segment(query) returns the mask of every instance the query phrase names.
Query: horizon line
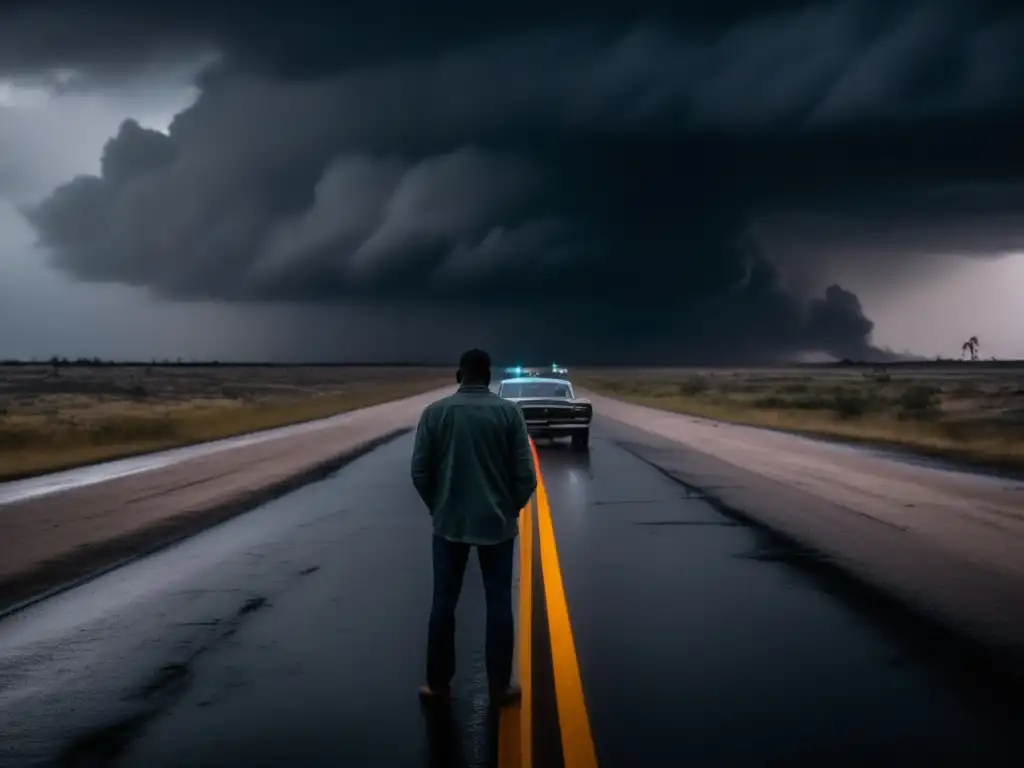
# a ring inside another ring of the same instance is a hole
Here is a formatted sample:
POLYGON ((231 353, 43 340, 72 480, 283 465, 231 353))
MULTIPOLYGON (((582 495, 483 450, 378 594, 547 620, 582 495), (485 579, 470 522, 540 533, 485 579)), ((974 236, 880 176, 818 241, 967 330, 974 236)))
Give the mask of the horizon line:
MULTIPOLYGON (((44 366, 49 367, 96 367, 103 366, 144 367, 400 367, 448 368, 457 365, 457 361, 402 360, 354 361, 287 361, 255 360, 225 361, 214 359, 106 359, 98 357, 86 357, 70 358, 55 356, 48 358, 0 358, 0 367, 44 366)), ((575 363, 565 367, 588 368, 640 367, 659 368, 727 368, 830 367, 873 366, 877 367, 949 364, 1002 365, 1024 364, 1024 358, 991 359, 937 358, 918 357, 893 360, 872 360, 796 361, 716 363, 691 362, 687 363, 630 363, 575 363)), ((511 367, 494 364, 495 368, 511 367)))

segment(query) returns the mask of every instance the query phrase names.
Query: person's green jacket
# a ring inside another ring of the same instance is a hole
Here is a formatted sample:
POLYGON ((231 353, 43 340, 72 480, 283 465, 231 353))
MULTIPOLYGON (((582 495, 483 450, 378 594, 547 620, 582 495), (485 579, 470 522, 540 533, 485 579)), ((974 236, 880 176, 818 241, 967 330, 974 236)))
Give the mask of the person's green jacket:
POLYGON ((416 432, 411 471, 413 484, 430 511, 435 535, 451 541, 475 544, 495 544, 516 536, 520 510, 528 503, 537 485, 532 453, 522 412, 513 402, 501 398, 485 386, 463 385, 455 393, 430 404, 422 413, 416 432))

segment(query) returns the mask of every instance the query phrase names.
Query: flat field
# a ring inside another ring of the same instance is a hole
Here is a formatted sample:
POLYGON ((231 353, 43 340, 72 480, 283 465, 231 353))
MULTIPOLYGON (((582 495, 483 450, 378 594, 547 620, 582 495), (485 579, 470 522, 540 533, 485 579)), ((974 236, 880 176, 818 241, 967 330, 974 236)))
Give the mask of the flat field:
POLYGON ((316 419, 423 392, 454 382, 450 370, 411 367, 330 366, 48 365, 0 365, 0 481, 146 452, 195 443, 316 419))
POLYGON ((587 389, 627 401, 704 418, 902 448, 924 454, 997 467, 1024 469, 1024 364, 982 362, 902 364, 889 366, 801 366, 773 369, 580 369, 574 372, 574 381, 587 389))

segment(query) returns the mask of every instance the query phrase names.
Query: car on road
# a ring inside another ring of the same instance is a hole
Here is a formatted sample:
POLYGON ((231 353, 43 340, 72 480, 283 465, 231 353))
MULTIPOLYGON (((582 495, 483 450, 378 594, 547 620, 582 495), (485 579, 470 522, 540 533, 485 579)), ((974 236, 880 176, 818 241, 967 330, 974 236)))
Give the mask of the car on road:
POLYGON ((551 367, 549 376, 553 378, 569 379, 568 370, 564 367, 553 363, 551 367))
POLYGON ((586 449, 589 444, 589 435, 593 412, 591 400, 577 397, 572 384, 568 379, 533 376, 518 376, 502 379, 498 388, 499 396, 517 403, 524 415, 529 435, 537 437, 555 438, 570 437, 573 448, 586 449))

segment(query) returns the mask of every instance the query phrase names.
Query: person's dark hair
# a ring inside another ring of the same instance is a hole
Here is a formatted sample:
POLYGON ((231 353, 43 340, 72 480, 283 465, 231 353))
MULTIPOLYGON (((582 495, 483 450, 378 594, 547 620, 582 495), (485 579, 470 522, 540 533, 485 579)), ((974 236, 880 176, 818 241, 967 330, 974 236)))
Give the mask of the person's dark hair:
POLYGON ((458 379, 461 384, 482 384, 489 385, 491 378, 491 358, 486 351, 479 349, 472 349, 465 352, 460 358, 458 379))

